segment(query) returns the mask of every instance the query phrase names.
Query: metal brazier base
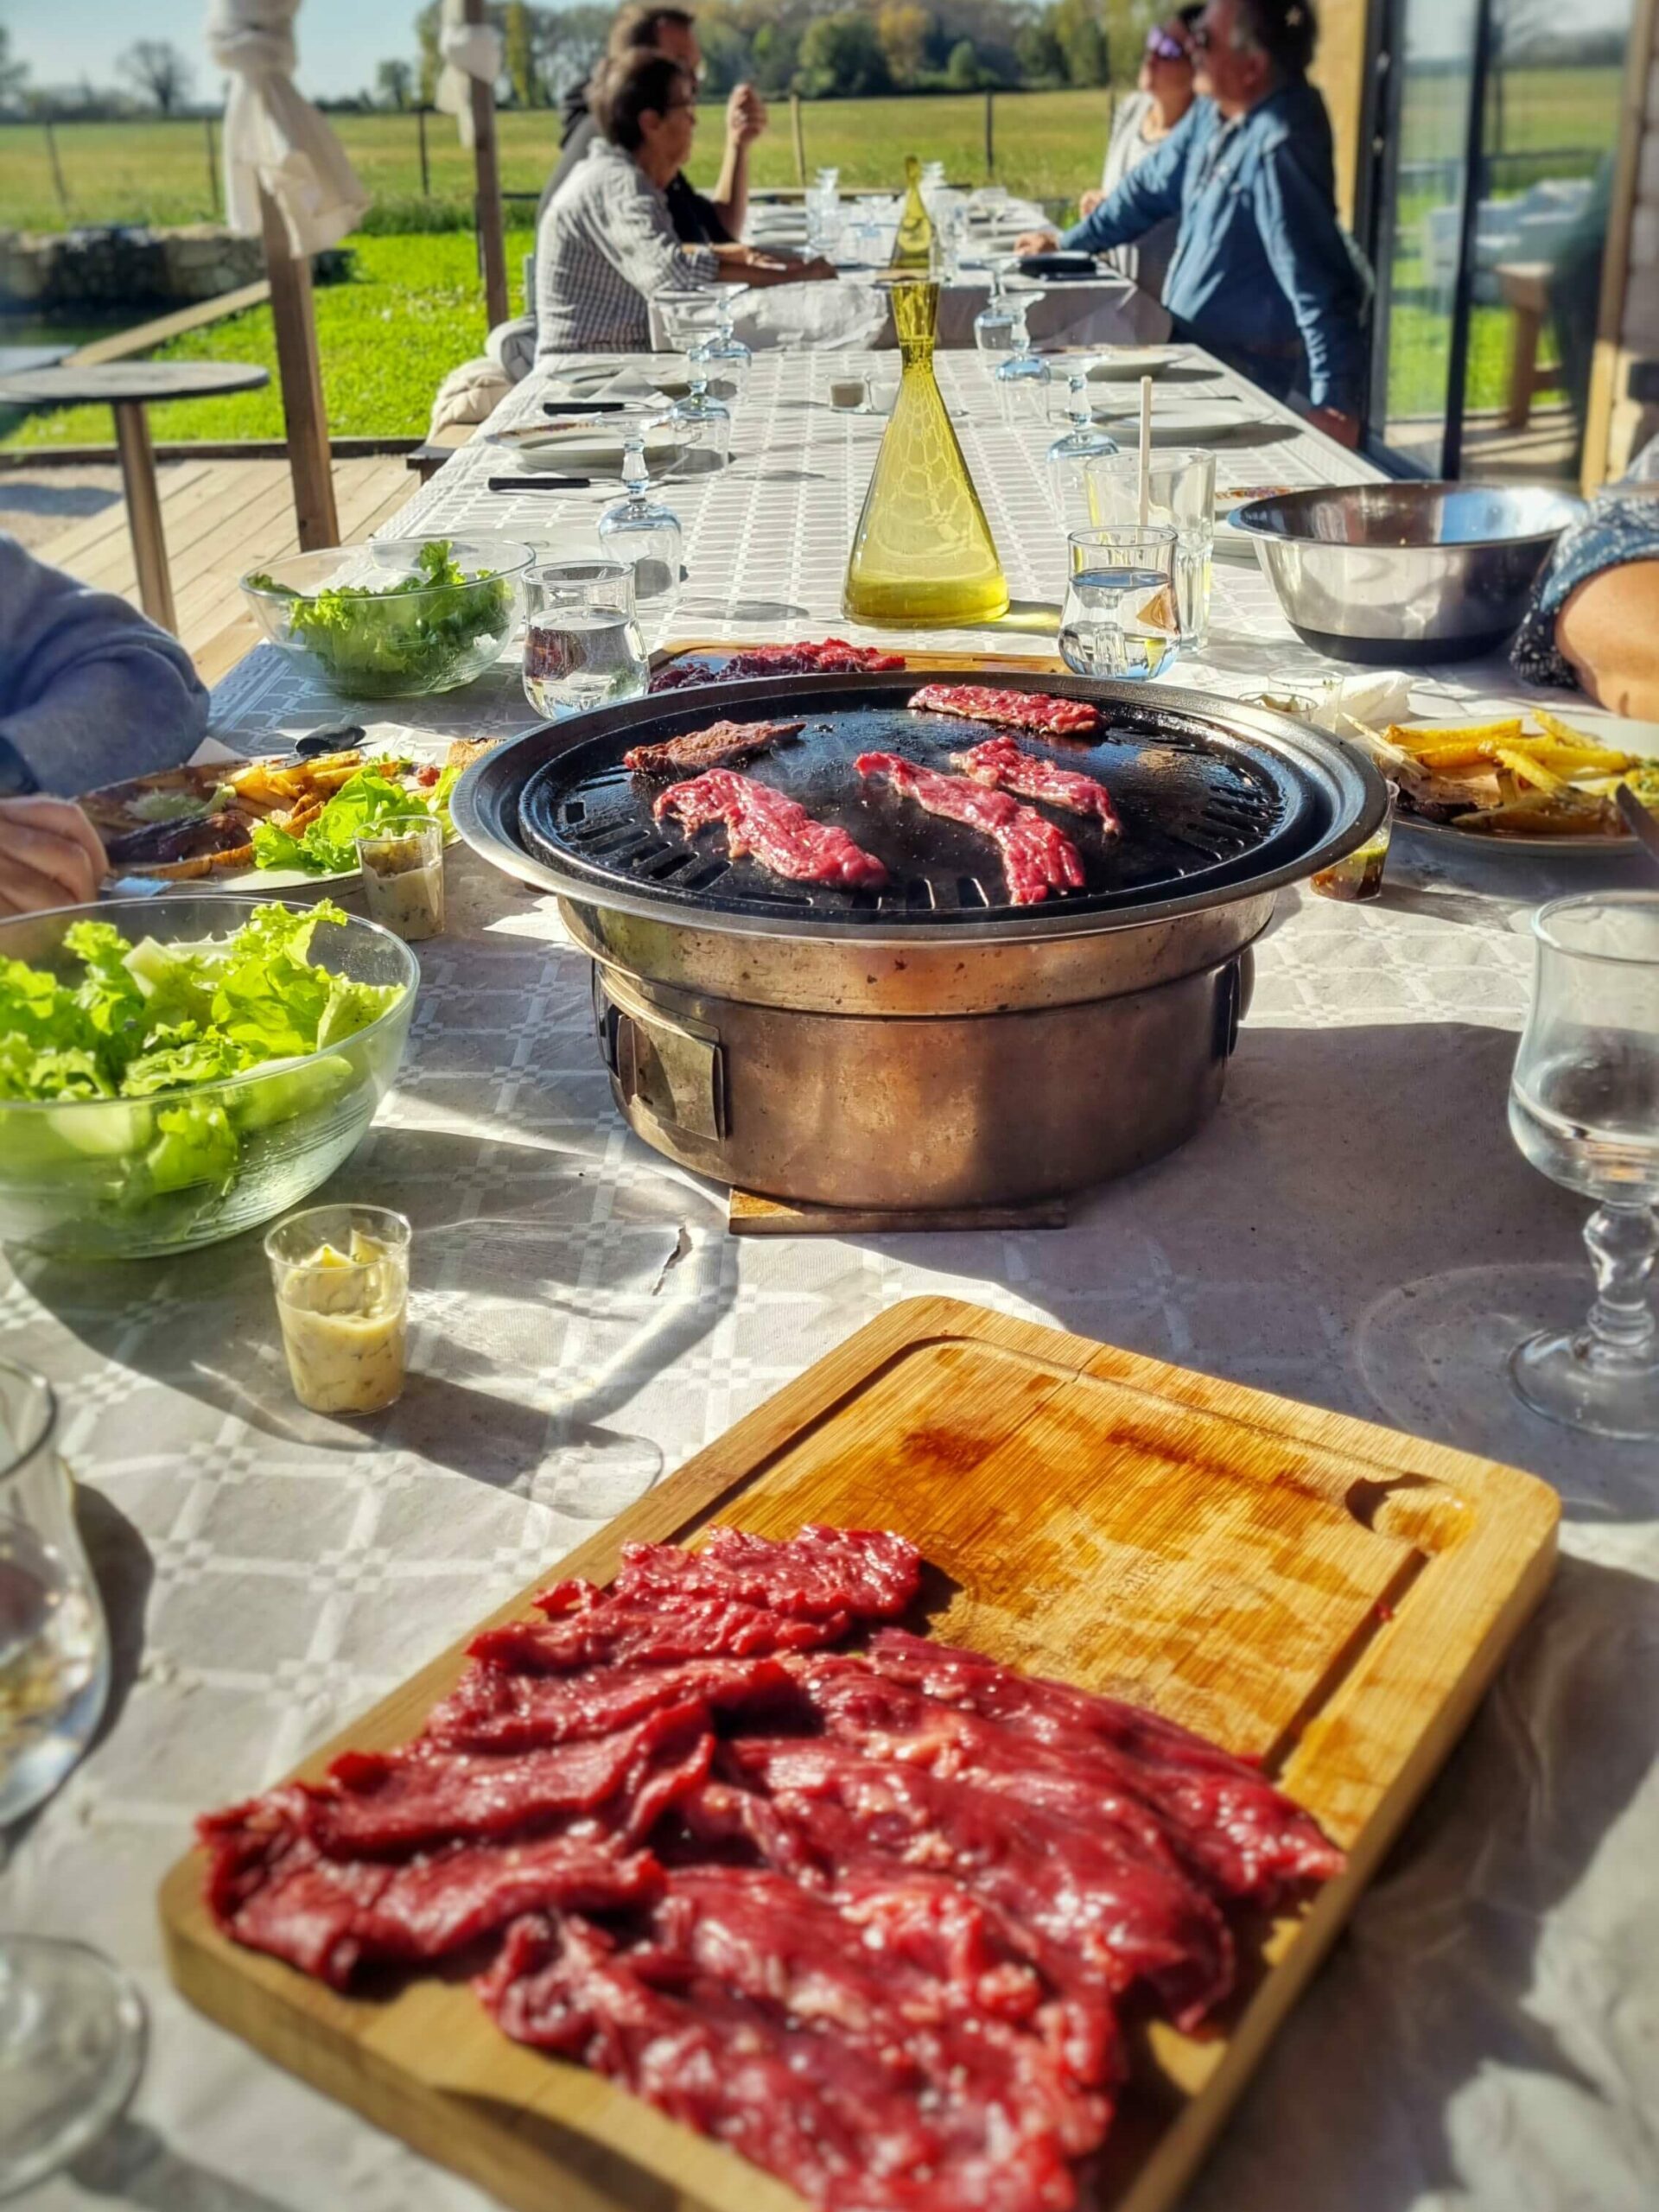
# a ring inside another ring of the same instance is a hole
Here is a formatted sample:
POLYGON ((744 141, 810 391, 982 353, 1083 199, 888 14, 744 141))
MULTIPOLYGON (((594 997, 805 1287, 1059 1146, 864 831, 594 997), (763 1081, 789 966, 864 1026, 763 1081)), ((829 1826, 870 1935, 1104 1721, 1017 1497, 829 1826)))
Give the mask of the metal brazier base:
POLYGON ((971 1016, 861 1017, 718 999, 664 987, 596 963, 594 988, 598 1034, 620 1108, 639 1136, 681 1165, 736 1187, 810 1204, 882 1209, 957 1208, 1045 1198, 1122 1173, 1181 1145, 1216 1109, 1250 982, 1249 950, 1217 964, 1148 988, 1090 1002, 971 1016))

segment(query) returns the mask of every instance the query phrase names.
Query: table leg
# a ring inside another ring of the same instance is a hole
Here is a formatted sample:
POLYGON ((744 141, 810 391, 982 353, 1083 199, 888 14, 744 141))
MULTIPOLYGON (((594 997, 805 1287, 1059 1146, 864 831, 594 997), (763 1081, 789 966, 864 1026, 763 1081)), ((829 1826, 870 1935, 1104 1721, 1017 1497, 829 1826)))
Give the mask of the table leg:
POLYGON ((141 601, 145 613, 166 629, 177 629, 167 557, 153 448, 143 401, 115 402, 112 410, 141 601))
POLYGON ((1536 372, 1542 316, 1535 308, 1514 306, 1514 345, 1506 423, 1511 430, 1527 428, 1537 382, 1536 372))

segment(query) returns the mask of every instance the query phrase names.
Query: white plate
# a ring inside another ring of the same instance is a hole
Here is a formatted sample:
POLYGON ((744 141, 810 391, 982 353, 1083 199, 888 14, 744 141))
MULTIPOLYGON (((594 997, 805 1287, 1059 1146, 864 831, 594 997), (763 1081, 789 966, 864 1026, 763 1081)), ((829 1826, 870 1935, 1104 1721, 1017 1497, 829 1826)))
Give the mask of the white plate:
POLYGON ((1135 381, 1143 376, 1158 377, 1183 358, 1183 349, 1175 346, 1111 347, 1092 354, 1085 372, 1090 382, 1135 381))
MULTIPOLYGON (((1535 717, 1541 708, 1597 743, 1639 756, 1659 758, 1659 723, 1621 717, 1583 702, 1575 694, 1559 692, 1545 697, 1488 695, 1463 698, 1414 699, 1414 712, 1406 727, 1417 730, 1459 728, 1509 717, 1535 717)), ((1640 851, 1633 836, 1497 836, 1424 820, 1402 809, 1396 810, 1395 827, 1442 843, 1490 855, 1511 852, 1529 855, 1596 854, 1623 858, 1640 851)))
MULTIPOLYGON (((1264 418, 1241 402, 1210 400, 1155 402, 1151 414, 1154 442, 1199 443, 1259 429, 1264 418)), ((1096 410, 1097 417, 1107 420, 1115 435, 1137 433, 1138 412, 1116 409, 1096 410)))
MULTIPOLYGON (((512 453, 524 467, 531 470, 620 477, 626 445, 622 433, 616 428, 575 426, 567 428, 526 426, 489 435, 489 442, 512 453)), ((671 438, 658 435, 645 437, 645 451, 647 466, 653 474, 661 474, 681 458, 683 448, 671 438)))

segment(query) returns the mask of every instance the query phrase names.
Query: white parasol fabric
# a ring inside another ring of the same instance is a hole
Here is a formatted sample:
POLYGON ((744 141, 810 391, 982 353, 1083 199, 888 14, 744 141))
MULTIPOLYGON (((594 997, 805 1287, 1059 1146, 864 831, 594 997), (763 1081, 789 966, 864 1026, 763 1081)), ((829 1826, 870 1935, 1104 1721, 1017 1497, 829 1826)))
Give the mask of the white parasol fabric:
POLYGON ((294 256, 308 256, 333 245, 355 226, 371 201, 333 130, 292 81, 298 54, 292 27, 301 0, 210 0, 206 30, 209 54, 232 79, 225 117, 224 154, 226 214, 235 230, 257 235, 262 228, 259 194, 261 186, 282 211, 294 256))
POLYGON ((443 0, 438 43, 443 65, 434 94, 436 108, 456 118, 461 144, 471 149, 475 138, 471 92, 475 80, 493 87, 502 71, 505 45, 500 33, 489 25, 468 23, 464 16, 464 0, 443 0))

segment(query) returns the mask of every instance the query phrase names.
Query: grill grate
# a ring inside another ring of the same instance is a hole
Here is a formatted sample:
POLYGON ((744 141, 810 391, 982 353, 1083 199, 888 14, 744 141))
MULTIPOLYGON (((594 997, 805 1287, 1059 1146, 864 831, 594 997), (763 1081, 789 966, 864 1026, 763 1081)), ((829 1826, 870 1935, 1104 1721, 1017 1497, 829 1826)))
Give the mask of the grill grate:
MULTIPOLYGON (((970 829, 929 816, 885 785, 865 784, 853 766, 861 751, 890 750, 950 773, 951 755, 985 737, 984 726, 905 710, 915 677, 793 679, 744 684, 741 696, 674 692, 606 714, 602 734, 574 737, 530 775, 517 799, 517 832, 526 852, 596 888, 636 887, 673 906, 781 918, 926 925, 1125 906, 1261 873, 1314 838, 1323 827, 1309 785, 1293 760, 1156 702, 1114 703, 1106 734, 1090 742, 1021 736, 1020 742, 1103 781, 1121 816, 1122 834, 1108 837, 1096 823, 1045 807, 1079 848, 1086 889, 1034 909, 1011 909, 995 847, 970 829), (887 867, 890 882, 879 892, 794 884, 772 875, 751 858, 730 860, 719 827, 690 838, 652 818, 650 804, 667 784, 635 778, 620 766, 625 750, 699 728, 722 714, 743 720, 786 715, 807 727, 740 769, 795 798, 817 820, 836 823, 887 867)), ((1039 678, 1027 688, 1064 688, 1039 678)))

